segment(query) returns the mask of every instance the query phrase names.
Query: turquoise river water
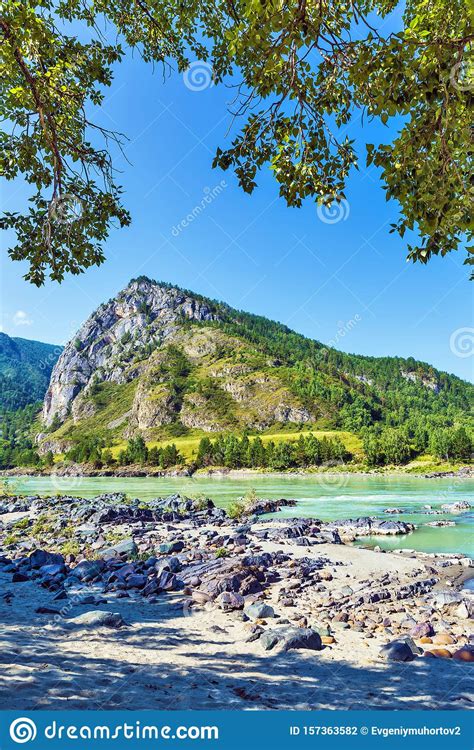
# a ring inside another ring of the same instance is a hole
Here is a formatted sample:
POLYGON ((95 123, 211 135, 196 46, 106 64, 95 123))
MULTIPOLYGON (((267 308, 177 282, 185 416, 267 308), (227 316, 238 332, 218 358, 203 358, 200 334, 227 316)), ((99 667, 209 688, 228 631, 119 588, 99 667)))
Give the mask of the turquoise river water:
POLYGON ((145 500, 177 492, 191 496, 204 494, 212 498, 217 505, 224 507, 253 488, 261 498, 295 498, 298 502, 296 507, 282 509, 280 516, 307 516, 328 520, 371 515, 389 518, 383 511, 390 507, 402 508, 404 513, 392 517, 415 523, 418 528, 412 534, 388 538, 376 537, 359 539, 360 544, 379 544, 385 548, 411 548, 425 551, 473 554, 474 508, 466 512, 454 514, 430 515, 423 511, 423 506, 429 504, 434 510, 446 503, 452 503, 458 500, 468 500, 474 507, 474 479, 447 478, 427 479, 407 476, 307 475, 254 475, 242 477, 219 476, 188 478, 129 478, 107 477, 92 478, 62 477, 24 477, 8 480, 12 490, 21 494, 67 494, 89 497, 106 492, 124 492, 133 497, 145 500), (453 519, 456 525, 452 527, 428 527, 425 523, 439 519, 453 519))

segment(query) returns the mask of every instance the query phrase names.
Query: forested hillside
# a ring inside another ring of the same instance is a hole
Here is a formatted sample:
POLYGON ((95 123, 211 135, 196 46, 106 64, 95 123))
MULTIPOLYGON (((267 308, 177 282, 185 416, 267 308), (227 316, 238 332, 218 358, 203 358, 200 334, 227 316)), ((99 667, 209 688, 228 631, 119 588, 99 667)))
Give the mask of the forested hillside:
MULTIPOLYGON (((363 459, 370 466, 403 464, 424 453, 446 461, 469 462, 472 450, 472 423, 470 415, 474 386, 413 358, 371 357, 343 353, 302 336, 279 323, 241 311, 189 291, 140 277, 95 311, 66 346, 54 368, 44 400, 41 419, 37 424, 37 458, 62 453, 71 461, 125 465, 150 462, 167 468, 173 462, 205 466, 218 463, 231 467, 261 464, 263 468, 287 468, 363 459), (318 432, 321 438, 333 431, 342 436, 342 443, 297 445, 293 437, 300 432, 318 432), (198 442, 208 434, 238 438, 240 442, 203 442, 186 455, 186 441, 198 442), (242 436, 277 435, 281 430, 291 437, 262 445, 242 440, 242 436)), ((14 348, 14 340, 9 347, 28 363, 17 384, 19 388, 31 369, 44 385, 44 368, 38 373, 32 359, 40 344, 14 348)), ((11 446, 2 464, 14 462, 11 446)))
POLYGON ((47 389, 52 370, 62 350, 61 346, 53 345, 21 338, 12 338, 4 333, 0 333, 0 411, 14 410, 35 402, 42 400, 47 389))

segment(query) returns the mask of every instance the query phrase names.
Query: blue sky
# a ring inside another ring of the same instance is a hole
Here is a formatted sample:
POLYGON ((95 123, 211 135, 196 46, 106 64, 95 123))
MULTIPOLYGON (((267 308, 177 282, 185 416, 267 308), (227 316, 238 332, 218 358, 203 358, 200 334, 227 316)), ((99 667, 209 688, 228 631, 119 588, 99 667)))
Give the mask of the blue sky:
MULTIPOLYGON (((471 380, 473 358, 463 356, 464 329, 472 325, 472 296, 462 250, 425 266, 406 263, 406 241, 388 233, 389 225, 398 216, 396 203, 387 203, 375 168, 365 170, 363 157, 360 172, 352 172, 342 219, 336 223, 324 223, 310 200, 300 209, 290 209, 278 195, 278 187, 269 172, 262 172, 257 179, 259 186, 251 197, 242 193, 233 174, 211 169, 215 147, 227 143, 230 118, 225 108, 234 95, 231 89, 209 86, 194 91, 178 73, 164 80, 160 68, 154 72, 136 56, 117 69, 115 80, 94 120, 105 126, 126 133, 130 139, 124 150, 131 164, 121 157, 117 159, 125 202, 134 217, 130 229, 113 230, 106 244, 107 262, 78 277, 67 277, 61 285, 49 283, 39 290, 22 280, 27 266, 2 258, 2 329, 10 335, 64 344, 96 306, 116 294, 133 277, 142 274, 181 285, 246 310, 279 320, 301 333, 346 351, 372 355, 412 356, 471 380), (182 221, 199 206, 206 206, 184 225, 182 221)), ((388 138, 390 131, 381 125, 363 126, 358 119, 347 130, 349 136, 357 139, 363 156, 364 138, 372 142, 388 138)), ((20 185, 5 185, 2 203, 11 210, 24 206, 24 192, 20 185)))

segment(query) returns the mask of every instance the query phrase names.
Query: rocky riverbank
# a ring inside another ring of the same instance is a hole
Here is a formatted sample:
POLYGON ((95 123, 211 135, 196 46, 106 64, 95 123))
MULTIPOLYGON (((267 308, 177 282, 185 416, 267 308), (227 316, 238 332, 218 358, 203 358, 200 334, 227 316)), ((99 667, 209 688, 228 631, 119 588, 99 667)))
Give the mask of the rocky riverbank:
POLYGON ((71 497, 0 497, 0 617, 1 623, 0 708, 19 708, 296 708, 465 708, 473 706, 473 595, 462 587, 473 562, 464 556, 406 552, 386 553, 353 547, 349 542, 358 535, 407 533, 409 524, 390 518, 366 518, 324 523, 315 519, 268 518, 265 514, 292 502, 257 500, 238 518, 231 518, 209 499, 193 500, 177 495, 145 502, 128 500, 123 494, 109 494, 90 499, 71 497))
POLYGON ((239 478, 252 476, 281 477, 317 475, 327 475, 336 477, 347 476, 402 476, 421 477, 427 479, 449 478, 468 479, 474 476, 474 467, 468 466, 451 471, 425 473, 421 470, 407 472, 402 466, 397 469, 392 467, 371 469, 354 467, 335 471, 333 466, 283 471, 274 471, 266 469, 232 469, 220 467, 197 470, 191 466, 173 467, 169 469, 160 469, 156 467, 136 465, 98 468, 85 464, 57 464, 51 467, 18 467, 0 470, 0 477, 43 476, 61 477, 116 477, 120 478, 161 477, 189 477, 194 476, 239 478))

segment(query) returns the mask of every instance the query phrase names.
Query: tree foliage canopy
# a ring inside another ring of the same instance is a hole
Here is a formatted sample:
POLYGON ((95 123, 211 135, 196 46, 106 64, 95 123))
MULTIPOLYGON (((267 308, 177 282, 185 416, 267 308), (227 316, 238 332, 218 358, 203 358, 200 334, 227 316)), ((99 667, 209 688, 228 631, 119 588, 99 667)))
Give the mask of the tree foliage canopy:
MULTIPOLYGON (((120 136, 89 120, 91 105, 100 104, 112 78, 112 69, 129 48, 137 48, 145 60, 170 65, 182 72, 196 59, 208 62, 216 85, 224 81, 235 86, 234 125, 236 133, 231 143, 217 150, 213 165, 234 170, 244 191, 253 192, 259 169, 269 165, 289 206, 298 206, 308 197, 326 205, 343 200, 349 170, 357 165, 356 144, 343 133, 353 117, 378 118, 384 123, 397 116, 401 123, 397 136, 378 146, 367 144, 367 163, 378 166, 387 198, 399 201, 400 217, 391 228, 402 236, 410 229, 418 233, 419 241, 408 249, 408 258, 426 263, 434 254, 444 255, 472 237, 472 158, 470 108, 473 99, 472 22, 465 0, 350 0, 139 0, 11 0, 1 4, 0 27, 1 49, 0 68, 1 116, 7 124, 0 141, 0 173, 10 180, 22 175, 31 186, 30 208, 22 214, 7 211, 0 224, 15 231, 16 242, 9 252, 13 259, 29 261, 28 279, 39 286, 48 274, 59 282, 66 272, 76 274, 104 260, 102 245, 113 221, 126 226, 130 220, 115 179, 109 148, 111 139, 120 142, 120 136), (88 42, 80 41, 78 28, 88 27, 88 42), (398 31, 384 33, 384 28, 398 24, 398 31)), ((471 247, 467 263, 474 263, 471 247)))

